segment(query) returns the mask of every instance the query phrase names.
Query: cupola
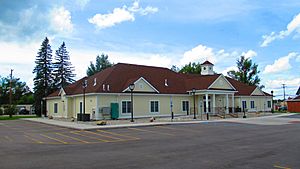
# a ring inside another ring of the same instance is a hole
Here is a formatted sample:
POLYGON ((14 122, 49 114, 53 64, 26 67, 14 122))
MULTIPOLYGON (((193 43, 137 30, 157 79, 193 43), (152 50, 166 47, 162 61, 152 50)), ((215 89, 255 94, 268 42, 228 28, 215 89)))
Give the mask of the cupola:
POLYGON ((201 64, 201 75, 211 75, 215 74, 213 70, 213 66, 215 66, 211 63, 212 62, 206 61, 205 62, 201 64))

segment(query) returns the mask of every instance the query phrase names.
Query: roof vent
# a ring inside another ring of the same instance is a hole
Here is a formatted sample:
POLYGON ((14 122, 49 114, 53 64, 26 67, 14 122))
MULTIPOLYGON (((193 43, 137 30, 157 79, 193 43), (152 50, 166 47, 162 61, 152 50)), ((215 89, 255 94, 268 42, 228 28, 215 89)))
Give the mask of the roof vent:
POLYGON ((97 80, 98 79, 94 78, 94 82, 93 86, 96 86, 97 82, 97 80))
POLYGON ((102 87, 103 87, 103 91, 105 91, 105 84, 103 84, 102 87))
POLYGON ((166 88, 168 85, 168 81, 169 80, 165 79, 165 84, 166 88))
POLYGON ((110 91, 110 85, 107 85, 107 91, 110 91))

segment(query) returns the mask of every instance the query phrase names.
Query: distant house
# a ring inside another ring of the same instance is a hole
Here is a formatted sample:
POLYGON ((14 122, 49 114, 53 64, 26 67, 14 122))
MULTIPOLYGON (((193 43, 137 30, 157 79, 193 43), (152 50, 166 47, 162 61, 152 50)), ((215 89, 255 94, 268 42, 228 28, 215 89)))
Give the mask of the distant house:
POLYGON ((176 115, 182 115, 193 114, 194 110, 197 114, 204 113, 214 114, 219 113, 228 113, 242 110, 243 109, 248 112, 271 111, 272 105, 272 95, 264 92, 258 87, 245 84, 220 74, 216 74, 213 70, 213 64, 207 61, 201 64, 201 74, 184 74, 174 72, 166 68, 149 66, 119 63, 92 76, 83 78, 70 85, 55 92, 46 97, 48 115, 55 117, 76 118, 78 113, 84 112, 91 115, 91 119, 102 119, 108 110, 117 112, 117 118, 130 118, 132 109, 129 85, 134 83, 133 96, 134 94, 133 105, 134 117, 170 116, 172 111, 176 115), (85 89, 86 93, 85 102, 85 110, 83 110, 83 84, 85 81, 87 85, 85 89))
POLYGON ((298 90, 296 93, 297 96, 295 98, 291 99, 290 98, 287 102, 287 108, 289 112, 299 112, 300 114, 300 86, 298 90))

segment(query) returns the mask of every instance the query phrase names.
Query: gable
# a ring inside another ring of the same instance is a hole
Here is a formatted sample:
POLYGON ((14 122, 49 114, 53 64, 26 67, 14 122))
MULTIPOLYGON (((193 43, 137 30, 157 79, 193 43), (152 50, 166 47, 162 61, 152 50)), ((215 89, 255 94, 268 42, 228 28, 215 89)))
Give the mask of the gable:
POLYGON ((222 89, 231 90, 235 90, 235 89, 226 78, 222 75, 221 75, 207 88, 210 89, 222 89))
POLYGON ((265 95, 257 86, 256 89, 250 94, 253 95, 265 95))
MULTIPOLYGON (((134 87, 133 91, 136 92, 144 92, 159 93, 159 91, 150 84, 147 80, 142 77, 140 78, 134 82, 135 87, 134 87)), ((123 91, 129 91, 129 88, 127 88, 123 91)))

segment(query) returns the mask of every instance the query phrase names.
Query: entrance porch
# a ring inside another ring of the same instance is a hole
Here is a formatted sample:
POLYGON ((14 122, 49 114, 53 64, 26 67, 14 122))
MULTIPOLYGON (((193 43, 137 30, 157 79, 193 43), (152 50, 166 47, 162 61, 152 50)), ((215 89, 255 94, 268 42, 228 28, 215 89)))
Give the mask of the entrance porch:
POLYGON ((213 114, 211 115, 220 114, 224 114, 235 113, 234 97, 235 91, 220 90, 204 90, 206 91, 201 90, 197 91, 197 90, 193 93, 194 92, 189 93, 193 96, 194 95, 196 95, 192 98, 196 100, 195 101, 195 106, 191 105, 191 115, 193 112, 195 108, 197 110, 195 110, 197 114, 213 114))

